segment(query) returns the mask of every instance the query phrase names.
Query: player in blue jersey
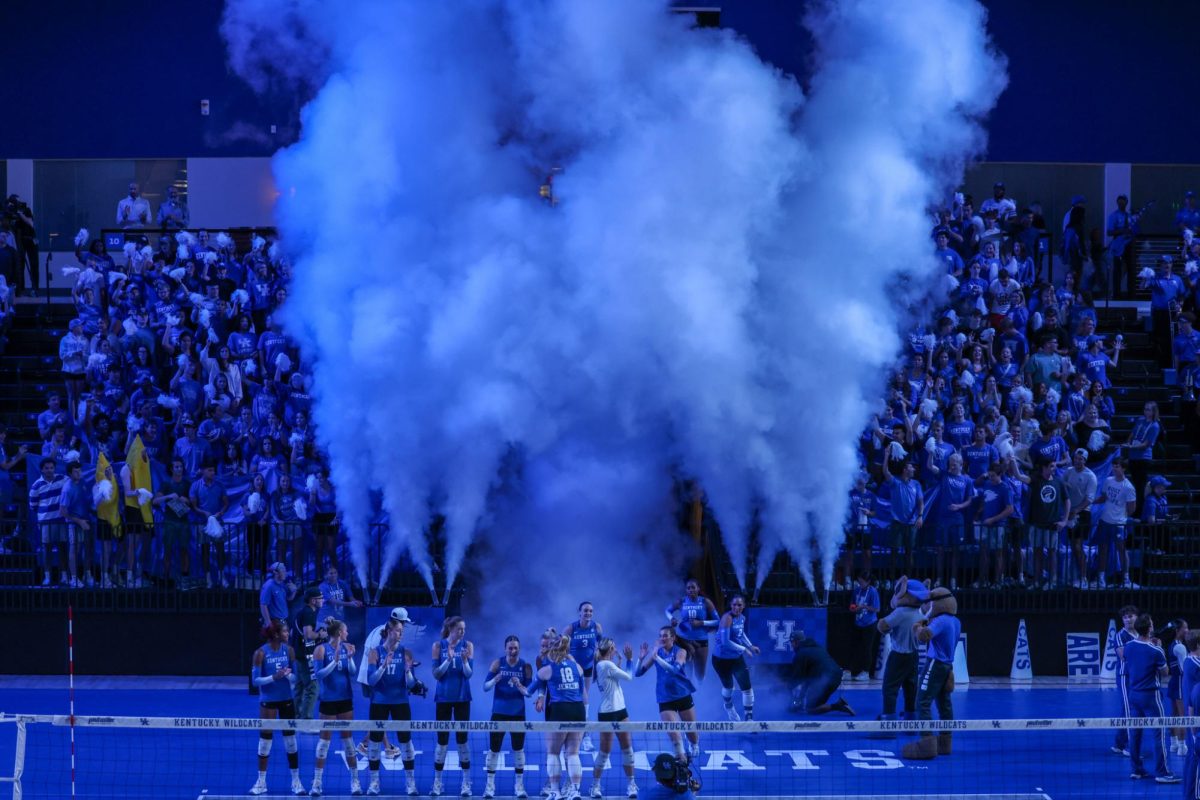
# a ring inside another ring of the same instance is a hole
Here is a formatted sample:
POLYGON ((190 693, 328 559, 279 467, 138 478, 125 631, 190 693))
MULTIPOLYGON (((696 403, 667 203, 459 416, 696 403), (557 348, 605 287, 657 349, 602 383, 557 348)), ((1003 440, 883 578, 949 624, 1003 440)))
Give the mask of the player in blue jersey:
MULTIPOLYGON (((595 684, 602 697, 597 721, 604 722, 621 722, 628 718, 621 682, 632 680, 633 660, 633 649, 629 643, 623 647, 624 670, 618 664, 619 653, 615 642, 607 637, 598 645, 595 675, 595 684)), ((602 797, 601 782, 603 771, 608 764, 614 735, 622 748, 622 764, 627 780, 627 798, 637 798, 638 790, 634 777, 635 756, 631 733, 627 731, 614 732, 601 732, 593 772, 593 785, 590 795, 594 798, 602 797)))
MULTIPOLYGON (((639 661, 635 674, 636 678, 644 675, 653 665, 656 669, 656 683, 655 694, 659 707, 661 720, 671 722, 686 721, 692 723, 696 718, 693 696, 695 687, 686 674, 687 652, 677 645, 674 629, 670 626, 664 626, 660 629, 656 648, 652 648, 644 641, 640 648, 639 661)), ((699 759, 699 735, 693 731, 686 734, 691 749, 685 751, 682 737, 676 732, 669 733, 677 758, 683 761, 699 759)))
POLYGON ((701 595, 698 581, 693 578, 686 581, 684 596, 668 607, 665 612, 669 623, 676 628, 678 644, 689 652, 689 662, 695 683, 699 685, 705 677, 709 655, 709 636, 718 626, 720 617, 713 603, 701 595))
POLYGON ((729 610, 721 617, 717 631, 716 646, 712 659, 713 667, 721 683, 721 692, 727 716, 733 722, 741 719, 733 704, 733 689, 735 681, 741 692, 745 719, 753 719, 754 695, 745 656, 758 656, 762 651, 750 641, 745 631, 745 599, 740 595, 732 595, 729 610))
MULTIPOLYGON (((418 683, 412 671, 413 661, 411 652, 401 645, 405 623, 393 617, 386 623, 383 642, 367 651, 367 680, 371 688, 370 721, 412 720, 409 689, 416 688, 418 683)), ((367 794, 380 794, 380 759, 384 738, 383 730, 374 730, 369 733, 368 755, 370 778, 367 794)), ((410 731, 398 731, 397 738, 400 743, 406 780, 406 792, 410 797, 418 794, 415 778, 415 749, 412 743, 410 731)))
MULTIPOLYGON (((346 624, 331 616, 326 618, 325 623, 329 638, 325 643, 318 645, 313 654, 313 662, 320 689, 319 713, 321 720, 353 720, 353 682, 357 669, 354 659, 355 646, 345 641, 347 632, 346 624)), ((318 797, 323 791, 323 774, 330 743, 331 731, 322 729, 316 748, 316 761, 310 794, 318 797)), ((351 794, 361 794, 355 749, 351 731, 344 729, 341 733, 346 762, 350 773, 351 794)))
MULTIPOLYGON (((470 680, 473 673, 474 644, 465 639, 466 624, 462 617, 452 615, 444 621, 440 639, 432 645, 433 674, 437 681, 435 692, 436 720, 470 720, 471 693, 470 680)), ((438 731, 434 763, 435 775, 430 794, 437 797, 443 793, 443 771, 448 748, 449 732, 438 731)), ((455 736, 462 776, 461 796, 467 797, 471 794, 470 768, 470 750, 468 744, 468 734, 464 731, 456 731, 455 736)))
MULTIPOLYGON (((583 684, 583 669, 570 652, 574 644, 570 637, 563 635, 549 650, 546 663, 538 669, 537 676, 545 685, 548 698, 548 721, 561 722, 584 722, 586 718, 583 684)), ((565 800, 575 800, 580 797, 580 785, 582 778, 582 766, 579 755, 582 734, 578 732, 556 732, 548 734, 547 749, 547 767, 551 790, 549 796, 553 800, 561 796, 565 800), (561 767, 560 756, 564 752, 569 785, 560 795, 561 767)))
MULTIPOLYGON (((548 699, 545 686, 537 677, 537 671, 549 662, 549 653, 551 649, 559 640, 559 634, 554 627, 548 627, 541 635, 539 645, 539 652, 534 662, 534 681, 530 688, 531 693, 535 693, 536 697, 534 706, 536 712, 543 714, 545 721, 550 719, 548 699)), ((551 790, 548 776, 540 794, 544 797, 548 795, 551 790)), ((560 759, 560 773, 563 766, 560 759)))
MULTIPOLYGON (((1117 631, 1116 637, 1115 648, 1118 661, 1116 683, 1121 695, 1123 715, 1127 719, 1130 715, 1127 675, 1124 658, 1124 647, 1137 637, 1133 627, 1140 613, 1136 606, 1128 605, 1122 608, 1118 612, 1124 626, 1117 631)), ((1128 728, 1119 728, 1114 743, 1110 749, 1115 754, 1128 756, 1128 728)))
MULTIPOLYGON (((289 631, 287 623, 276 619, 267 627, 268 642, 255 651, 251 676, 252 682, 260 691, 260 719, 296 719, 293 689, 295 666, 295 652, 288 643, 289 631)), ((266 780, 268 761, 273 742, 273 731, 263 729, 260 733, 258 749, 258 778, 250 792, 253 796, 264 794, 268 791, 266 780)), ((300 781, 298 758, 298 745, 295 731, 285 730, 283 734, 288 763, 291 774, 291 791, 296 795, 308 794, 300 781)))
MULTIPOLYGON (((1185 714, 1192 716, 1200 716, 1200 631, 1190 631, 1184 643, 1188 653, 1182 668, 1182 688, 1185 699, 1185 714)), ((1188 800, 1200 800, 1200 728, 1188 728, 1189 739, 1184 772, 1184 797, 1188 800)))
MULTIPOLYGON (((598 643, 603 637, 603 631, 599 623, 594 621, 594 609, 591 602, 585 601, 579 604, 579 621, 566 625, 562 635, 570 639, 570 653, 583 670, 583 699, 586 721, 590 707, 589 694, 594 672, 595 651, 598 643)), ((594 751, 594 744, 589 734, 583 738, 582 749, 586 752, 594 751)))
MULTIPOLYGON (((505 656, 491 663, 484 685, 485 691, 493 691, 492 721, 525 721, 525 702, 533 682, 533 670, 530 664, 520 657, 520 643, 517 636, 511 635, 504 640, 505 656)), ((489 749, 485 760, 487 776, 484 798, 494 798, 496 793, 495 778, 505 734, 501 731, 489 734, 489 749)), ((515 779, 513 794, 519 798, 527 797, 524 782, 525 754, 524 750, 525 736, 524 732, 510 732, 510 740, 513 748, 515 779)))
MULTIPOLYGON (((1124 646, 1124 655, 1128 684, 1130 716, 1136 718, 1158 718, 1165 717, 1161 693, 1161 682, 1169 676, 1169 667, 1159 639, 1153 637, 1153 621, 1149 614, 1141 614, 1133 624, 1137 637, 1124 646)), ((1152 728, 1152 736, 1156 767, 1155 782, 1164 784, 1177 783, 1181 780, 1169 771, 1167 764, 1167 728, 1152 728)), ((1150 777, 1144 768, 1141 747, 1144 728, 1134 727, 1129 734, 1129 748, 1132 765, 1131 778, 1138 779, 1150 777)))
MULTIPOLYGON (((1173 716, 1184 716, 1184 707, 1182 688, 1182 669, 1186 656, 1186 649, 1183 642, 1188 632, 1188 625, 1184 619, 1173 619, 1158 634, 1169 667, 1169 679, 1163 690, 1164 696, 1164 709, 1167 714, 1173 716)), ((1172 729, 1171 733, 1170 754, 1186 755, 1186 730, 1181 727, 1172 729)))

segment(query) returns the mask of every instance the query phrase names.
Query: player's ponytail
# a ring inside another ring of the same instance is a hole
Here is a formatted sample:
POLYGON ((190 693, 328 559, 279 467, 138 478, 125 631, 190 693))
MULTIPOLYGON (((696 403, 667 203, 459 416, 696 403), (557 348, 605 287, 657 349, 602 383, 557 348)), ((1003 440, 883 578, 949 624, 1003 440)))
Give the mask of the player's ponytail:
POLYGON ((597 647, 597 652, 598 656, 605 657, 616 648, 615 641, 611 638, 606 637, 600 641, 597 647))
POLYGON ((346 628, 345 623, 332 616, 325 618, 325 625, 330 638, 335 638, 343 634, 346 628))

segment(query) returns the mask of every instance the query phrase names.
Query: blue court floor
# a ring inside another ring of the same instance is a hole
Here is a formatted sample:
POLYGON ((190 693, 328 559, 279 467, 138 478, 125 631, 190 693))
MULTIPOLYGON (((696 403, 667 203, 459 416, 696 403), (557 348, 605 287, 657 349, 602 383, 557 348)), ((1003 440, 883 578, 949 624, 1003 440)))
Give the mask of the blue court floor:
MULTIPOLYGON (((1131 759, 1110 753, 1113 731, 1034 731, 956 733, 952 755, 925 762, 901 760, 899 749, 913 738, 877 739, 866 734, 817 732, 703 735, 700 765, 704 797, 965 798, 969 799, 1179 797, 1180 787, 1130 780, 1131 759)), ((256 777, 257 732, 112 729, 76 729, 76 791, 78 797, 245 798, 256 777)), ((248 695, 245 679, 131 678, 76 679, 77 715, 181 717, 257 717, 257 699, 248 695)), ((1120 699, 1115 689, 1040 678, 1032 686, 978 679, 954 694, 955 716, 961 719, 1029 718, 1042 719, 1120 716, 1120 699)), ((69 730, 34 724, 29 730, 23 785, 25 798, 65 798, 71 794, 69 730)), ((0 711, 9 713, 66 714, 67 692, 64 678, 0 677, 0 711)), ((638 783, 644 790, 653 782, 647 767, 658 752, 671 749, 665 733, 635 734, 638 783)), ((874 720, 882 705, 878 682, 846 685, 843 694, 862 720, 874 720)), ((342 744, 334 738, 325 779, 325 797, 349 796, 349 781, 342 744)), ((545 781, 545 746, 539 734, 527 741, 527 786, 535 796, 545 781)), ((797 720, 785 710, 786 693, 760 687, 755 720, 797 720)), ((270 797, 286 797, 289 783, 282 741, 277 735, 269 766, 270 797)), ((417 733, 417 783, 426 797, 432 780, 433 733, 417 733)), ((483 795, 486 734, 471 734, 473 796, 483 795)), ((0 724, 0 776, 12 776, 15 725, 0 724)), ((405 785, 400 763, 383 760, 383 796, 401 796, 405 785)), ((700 719, 722 720, 716 684, 701 686, 700 719)), ((314 734, 300 734, 300 774, 306 787, 312 779, 314 734)), ((499 797, 510 796, 513 780, 511 746, 506 739, 498 779, 499 797)), ((606 797, 625 797, 625 780, 619 769, 608 769, 601 782, 606 797)), ((634 719, 654 718, 653 707, 639 685, 628 701, 634 719)), ((461 777, 453 745, 445 774, 447 796, 458 796, 461 777)), ((414 718, 433 719, 432 701, 414 703, 414 718)), ((590 790, 593 755, 583 752, 584 792, 590 790)), ((473 717, 486 720, 491 698, 476 698, 473 717)), ((366 719, 366 700, 356 701, 356 719, 366 719)), ((1144 747, 1150 772, 1154 767, 1148 731, 1144 747)), ((1169 756, 1172 771, 1182 773, 1182 757, 1169 756)), ((11 785, 0 785, 0 797, 11 797, 11 785)), ((366 789, 366 759, 359 760, 366 789)))

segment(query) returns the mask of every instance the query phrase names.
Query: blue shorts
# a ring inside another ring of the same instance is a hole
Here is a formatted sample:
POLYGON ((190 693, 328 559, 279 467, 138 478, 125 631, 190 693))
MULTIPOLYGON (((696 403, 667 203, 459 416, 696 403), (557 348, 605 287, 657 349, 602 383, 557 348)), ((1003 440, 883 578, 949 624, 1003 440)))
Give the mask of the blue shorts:
POLYGON ((1101 520, 1097 525, 1095 537, 1095 543, 1100 546, 1107 546, 1115 542, 1124 542, 1126 535, 1126 527, 1123 525, 1118 525, 1101 520))
POLYGON ((935 546, 956 546, 962 543, 964 534, 964 526, 961 520, 950 523, 939 523, 935 529, 935 546))
POLYGON ((1004 524, 993 526, 979 526, 980 543, 992 550, 996 550, 1004 548, 1006 528, 1004 524))

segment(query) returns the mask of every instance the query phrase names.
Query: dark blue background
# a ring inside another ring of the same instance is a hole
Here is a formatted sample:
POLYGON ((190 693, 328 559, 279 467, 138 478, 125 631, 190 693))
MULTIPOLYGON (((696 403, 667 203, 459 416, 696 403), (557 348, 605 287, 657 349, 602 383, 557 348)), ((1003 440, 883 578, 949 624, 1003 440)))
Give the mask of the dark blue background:
MULTIPOLYGON (((7 119, 0 127, 0 158, 91 158, 267 155, 296 137, 302 97, 282 92, 260 98, 228 70, 218 28, 222 4, 213 0, 191 3, 132 0, 113 4, 76 0, 10 0, 0 5, 0 29, 5 30, 0 102, 7 119), (255 132, 251 139, 230 135, 238 123, 255 132), (210 117, 198 113, 201 98, 211 101, 210 117)), ((1010 84, 990 120, 989 161, 1193 163, 1190 133, 1197 129, 1196 62, 1187 37, 1200 28, 1200 4, 1181 0, 1147 3, 1134 0, 1066 0, 1050 3, 1027 0, 988 0, 992 36, 1009 58, 1010 84)), ((812 46, 797 22, 806 3, 791 0, 713 0, 722 7, 723 24, 745 34, 765 59, 804 79, 812 46)))

